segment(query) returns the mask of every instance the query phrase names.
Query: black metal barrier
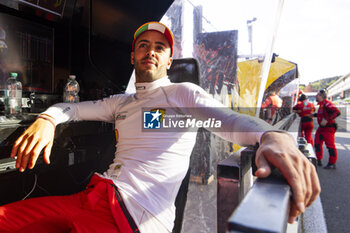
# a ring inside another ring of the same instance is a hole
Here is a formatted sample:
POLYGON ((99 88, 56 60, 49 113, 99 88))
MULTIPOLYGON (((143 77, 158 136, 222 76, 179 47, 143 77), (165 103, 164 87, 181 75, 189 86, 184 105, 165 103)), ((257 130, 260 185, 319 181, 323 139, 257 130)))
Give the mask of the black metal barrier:
POLYGON ((217 170, 217 232, 222 233, 226 232, 227 226, 227 220, 249 190, 251 186, 252 182, 251 178, 252 170, 251 162, 254 154, 255 154, 255 148, 247 148, 242 151, 235 154, 226 159, 219 162, 217 170))
POLYGON ((267 179, 257 179, 251 187, 252 161, 256 151, 254 148, 247 148, 240 153, 240 156, 233 156, 219 163, 218 168, 218 191, 217 195, 218 201, 218 233, 224 233, 227 229, 231 232, 284 232, 286 225, 289 204, 290 190, 289 186, 276 169, 267 179))
MULTIPOLYGON (((267 232, 271 233, 276 232, 286 232, 287 226, 287 221, 291 191, 289 186, 279 171, 275 169, 269 177, 264 179, 257 178, 252 186, 252 178, 254 163, 251 163, 255 157, 256 148, 245 148, 242 152, 232 156, 220 162, 218 165, 217 220, 218 233, 223 233, 229 231, 230 233, 239 232, 267 232)), ((311 144, 307 144, 305 138, 298 138, 298 147, 311 162, 316 166, 316 158, 311 144)), ((298 127, 300 122, 299 118, 296 118, 295 114, 290 114, 283 123, 282 121, 278 128, 287 130, 293 127, 298 127)))
POLYGON ((287 222, 287 218, 289 210, 289 204, 291 192, 288 184, 282 176, 277 172, 264 179, 257 179, 251 189, 244 198, 234 213, 229 219, 228 224, 228 229, 230 233, 237 232, 248 232, 252 233, 259 232, 286 232, 287 222))

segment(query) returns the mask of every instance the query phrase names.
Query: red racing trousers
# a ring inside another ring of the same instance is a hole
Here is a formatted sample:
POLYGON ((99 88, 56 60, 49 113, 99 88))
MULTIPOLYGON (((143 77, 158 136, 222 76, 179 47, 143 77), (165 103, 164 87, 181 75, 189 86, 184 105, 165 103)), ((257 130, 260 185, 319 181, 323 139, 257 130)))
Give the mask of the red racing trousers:
POLYGON ((336 163, 337 159, 337 150, 335 146, 335 135, 336 129, 333 127, 319 127, 316 132, 315 137, 315 150, 317 159, 320 160, 323 158, 323 143, 324 141, 329 152, 329 163, 334 164, 336 163))
POLYGON ((33 233, 101 233, 139 233, 137 226, 127 210, 117 188, 111 180, 102 178, 95 174, 86 189, 76 194, 64 196, 52 196, 35 198, 8 204, 0 207, 0 232, 33 233))
POLYGON ((311 122, 302 122, 301 125, 301 137, 304 137, 308 143, 312 144, 313 147, 314 145, 314 144, 312 136, 313 124, 314 126, 313 121, 309 121, 311 122))

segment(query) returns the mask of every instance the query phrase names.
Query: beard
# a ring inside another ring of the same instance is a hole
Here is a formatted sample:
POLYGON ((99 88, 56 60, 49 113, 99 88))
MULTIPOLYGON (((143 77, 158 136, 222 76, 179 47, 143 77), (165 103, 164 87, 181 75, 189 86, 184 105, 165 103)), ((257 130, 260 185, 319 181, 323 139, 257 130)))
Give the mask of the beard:
POLYGON ((154 59, 147 57, 145 58, 144 58, 139 61, 134 60, 134 65, 136 77, 138 82, 151 82, 158 79, 163 77, 167 75, 167 65, 162 65, 158 66, 159 63, 154 59), (154 64, 155 68, 153 69, 146 69, 142 66, 145 66, 141 63, 147 60, 150 60, 155 63, 154 64))

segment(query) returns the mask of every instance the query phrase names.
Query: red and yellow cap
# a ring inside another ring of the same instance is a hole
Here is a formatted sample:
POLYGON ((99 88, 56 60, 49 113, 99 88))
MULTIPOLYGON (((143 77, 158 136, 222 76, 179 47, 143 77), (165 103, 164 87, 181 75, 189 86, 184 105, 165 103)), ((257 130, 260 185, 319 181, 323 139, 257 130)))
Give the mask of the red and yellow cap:
POLYGON ((174 39, 173 35, 171 31, 168 27, 163 24, 159 22, 148 22, 144 24, 137 29, 134 34, 134 39, 132 45, 132 51, 134 51, 134 47, 136 39, 140 36, 143 32, 152 30, 157 31, 163 34, 168 41, 170 45, 171 51, 171 56, 173 55, 173 51, 174 39))

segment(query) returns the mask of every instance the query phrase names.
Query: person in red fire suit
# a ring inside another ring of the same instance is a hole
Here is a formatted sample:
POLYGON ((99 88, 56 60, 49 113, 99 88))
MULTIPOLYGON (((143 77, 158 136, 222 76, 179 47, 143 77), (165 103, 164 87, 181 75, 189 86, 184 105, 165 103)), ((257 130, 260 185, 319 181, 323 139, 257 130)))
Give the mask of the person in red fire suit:
POLYGON ((313 145, 314 145, 312 135, 313 126, 314 126, 312 117, 314 112, 315 112, 315 106, 310 102, 309 102, 307 97, 305 94, 301 94, 296 105, 293 107, 293 111, 297 113, 301 118, 301 137, 304 137, 307 141, 309 143, 313 145))
POLYGON ((276 91, 272 91, 270 96, 266 98, 266 99, 262 104, 261 106, 264 110, 266 107, 267 111, 267 117, 266 121, 270 124, 273 124, 273 121, 275 116, 277 112, 282 106, 283 100, 274 92, 276 91))
POLYGON ((317 92, 316 98, 319 108, 317 114, 317 119, 319 126, 316 132, 315 137, 315 150, 317 158, 317 165, 322 167, 323 149, 323 143, 324 141, 329 152, 329 160, 328 164, 323 168, 328 169, 335 169, 337 160, 337 150, 335 146, 335 134, 337 127, 335 120, 340 114, 339 110, 331 101, 327 100, 327 95, 326 90, 322 89, 317 92))

